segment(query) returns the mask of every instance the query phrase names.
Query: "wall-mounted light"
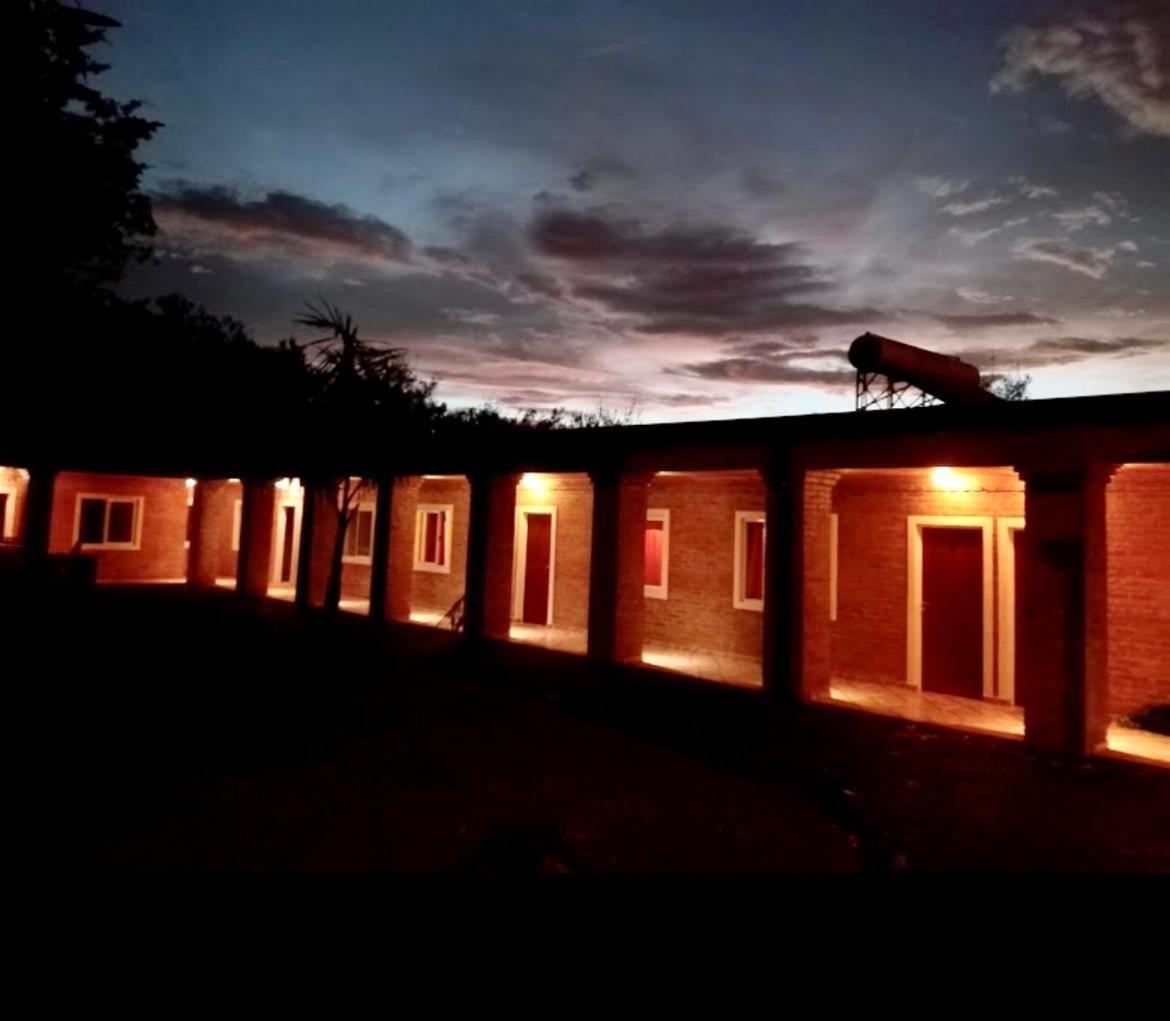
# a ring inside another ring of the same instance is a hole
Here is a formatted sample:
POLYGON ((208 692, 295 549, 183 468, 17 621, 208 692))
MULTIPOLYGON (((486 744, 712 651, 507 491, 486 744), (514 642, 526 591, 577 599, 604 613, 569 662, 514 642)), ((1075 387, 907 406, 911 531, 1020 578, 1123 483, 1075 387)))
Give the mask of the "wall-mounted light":
POLYGON ((520 481, 521 486, 527 490, 534 496, 541 496, 547 493, 549 486, 548 480, 545 476, 534 473, 524 473, 520 481))
POLYGON ((187 489, 193 489, 196 485, 196 479, 192 478, 187 478, 185 481, 185 485, 187 489))
POLYGON ((931 474, 932 482, 936 489, 951 492, 963 491, 966 485, 961 475, 948 466, 938 466, 933 469, 931 474))

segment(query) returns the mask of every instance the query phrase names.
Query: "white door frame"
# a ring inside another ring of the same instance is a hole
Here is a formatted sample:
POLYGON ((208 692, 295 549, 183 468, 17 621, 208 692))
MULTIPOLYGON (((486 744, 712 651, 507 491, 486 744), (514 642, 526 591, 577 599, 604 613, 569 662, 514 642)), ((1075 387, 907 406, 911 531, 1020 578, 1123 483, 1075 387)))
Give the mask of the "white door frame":
POLYGON ((15 537, 16 527, 16 514, 17 492, 15 485, 0 484, 0 493, 6 494, 8 498, 3 516, 0 520, 0 539, 15 537))
POLYGON ((907 519, 908 542, 907 607, 907 684, 919 690, 922 686, 922 527, 980 528, 982 532, 982 689, 984 698, 994 697, 995 664, 994 659, 994 601, 993 546, 994 518, 989 516, 909 515, 907 519))
POLYGON ((1002 517, 996 519, 998 590, 998 608, 997 612, 998 634, 998 676, 997 697, 1015 705, 1015 612, 1016 602, 1015 579, 1015 547, 1012 533, 1025 529, 1025 519, 1021 517, 1002 517))
POLYGON ((552 626, 554 599, 556 559, 557 510, 556 505, 517 505, 515 511, 512 619, 520 622, 523 617, 524 593, 528 530, 527 514, 551 514, 550 530, 549 575, 547 617, 548 626, 552 626))

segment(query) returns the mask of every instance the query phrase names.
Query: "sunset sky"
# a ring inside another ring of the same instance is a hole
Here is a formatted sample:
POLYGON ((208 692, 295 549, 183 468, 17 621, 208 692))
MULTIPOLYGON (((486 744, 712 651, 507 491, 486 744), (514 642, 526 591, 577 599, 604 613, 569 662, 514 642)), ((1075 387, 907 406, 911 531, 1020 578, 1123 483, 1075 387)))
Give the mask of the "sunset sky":
POLYGON ((178 291, 244 321, 261 342, 301 334, 290 324, 305 300, 322 296, 353 312, 366 335, 400 344, 450 403, 624 408, 634 402, 643 421, 850 410, 853 378, 843 352, 866 329, 969 358, 985 370, 1031 373, 1034 397, 1170 388, 1170 0, 1090 5, 1019 0, 616 0, 561 2, 334 0, 88 0, 123 23, 99 57, 113 65, 100 84, 116 97, 143 99, 147 114, 166 124, 143 150, 159 228, 156 264, 137 270, 126 286, 135 297, 178 291))

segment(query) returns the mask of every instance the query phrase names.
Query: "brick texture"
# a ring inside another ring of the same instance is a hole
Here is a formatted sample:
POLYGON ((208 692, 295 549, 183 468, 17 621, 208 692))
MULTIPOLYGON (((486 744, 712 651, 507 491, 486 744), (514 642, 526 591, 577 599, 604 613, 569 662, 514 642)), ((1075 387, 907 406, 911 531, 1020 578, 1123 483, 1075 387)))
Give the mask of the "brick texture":
POLYGON ((1108 654, 1110 712, 1127 714, 1148 705, 1170 703, 1170 465, 1125 465, 1118 470, 1106 491, 1109 637, 1108 654))
POLYGON ((424 478, 418 488, 417 500, 410 514, 410 521, 397 549, 391 548, 391 558, 397 553, 404 554, 411 567, 411 608, 420 611, 445 613, 465 594, 470 491, 468 480, 460 477, 424 478), (436 572, 413 569, 415 544, 416 510, 421 504, 452 505, 452 525, 451 572, 436 572), (409 537, 409 545, 404 541, 409 537))
POLYGON ((765 511, 764 481, 757 472, 656 475, 647 493, 647 508, 670 510, 668 599, 645 599, 645 635, 648 642, 760 657, 762 651, 763 615, 760 611, 733 608, 735 524, 737 511, 765 511))
POLYGON ((79 494, 143 497, 140 549, 135 550, 95 550, 90 553, 97 559, 97 577, 99 581, 133 581, 182 579, 186 577, 187 490, 184 479, 85 474, 62 472, 55 481, 49 549, 51 553, 67 553, 73 548, 79 494))

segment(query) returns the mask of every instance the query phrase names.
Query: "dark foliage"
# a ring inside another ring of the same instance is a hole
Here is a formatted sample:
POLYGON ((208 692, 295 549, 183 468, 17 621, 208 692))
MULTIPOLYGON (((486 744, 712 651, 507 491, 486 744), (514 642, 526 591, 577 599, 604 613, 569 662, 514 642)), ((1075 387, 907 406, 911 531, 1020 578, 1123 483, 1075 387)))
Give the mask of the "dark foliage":
POLYGON ((20 255, 14 266, 22 301, 44 294, 52 299, 49 310, 57 310, 76 293, 85 294, 118 281, 128 262, 148 255, 146 240, 156 232, 148 197, 138 189, 143 165, 135 159, 136 150, 160 125, 139 115, 137 102, 121 103, 102 94, 92 82, 106 68, 88 52, 119 24, 106 16, 55 0, 19 0, 7 19, 13 80, 9 93, 8 137, 14 148, 5 164, 16 200, 9 226, 9 248, 20 255))

